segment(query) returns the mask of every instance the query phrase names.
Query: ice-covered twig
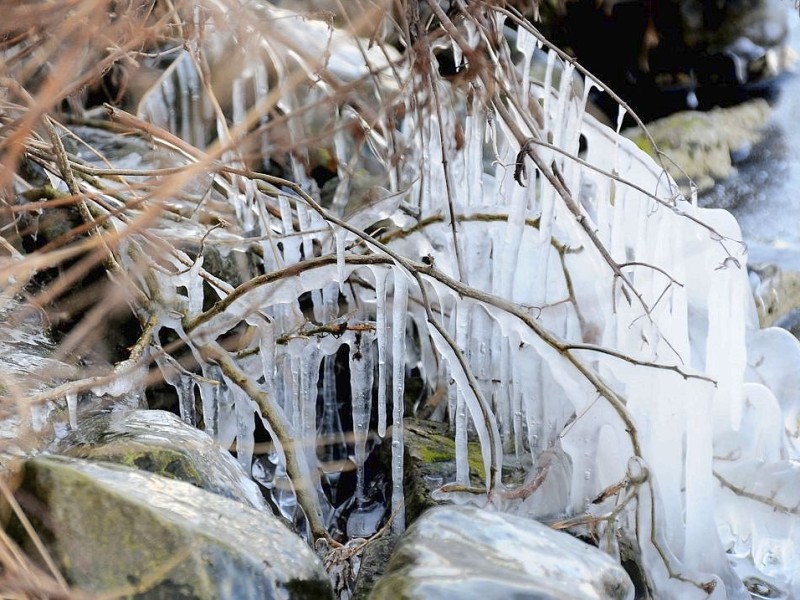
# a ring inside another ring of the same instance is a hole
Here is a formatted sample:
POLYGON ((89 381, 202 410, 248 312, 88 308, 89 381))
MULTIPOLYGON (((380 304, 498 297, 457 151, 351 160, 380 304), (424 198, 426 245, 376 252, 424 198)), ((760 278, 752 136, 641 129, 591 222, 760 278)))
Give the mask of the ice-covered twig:
MULTIPOLYGON (((544 140, 533 138, 528 138, 526 143, 546 148, 564 156, 585 168, 626 186, 638 192, 681 217, 689 220, 709 232, 709 234, 721 240, 730 239, 718 232, 715 228, 696 217, 677 207, 674 198, 667 200, 651 192, 629 179, 608 171, 590 163, 576 155, 544 140)), ((739 240, 731 240, 739 243, 743 243, 739 240)))
POLYGON ((774 510, 782 513, 800 516, 800 505, 792 507, 784 505, 778 502, 773 498, 747 491, 747 490, 735 485, 724 477, 718 471, 712 471, 713 475, 719 482, 723 486, 738 496, 752 500, 768 506, 774 510))

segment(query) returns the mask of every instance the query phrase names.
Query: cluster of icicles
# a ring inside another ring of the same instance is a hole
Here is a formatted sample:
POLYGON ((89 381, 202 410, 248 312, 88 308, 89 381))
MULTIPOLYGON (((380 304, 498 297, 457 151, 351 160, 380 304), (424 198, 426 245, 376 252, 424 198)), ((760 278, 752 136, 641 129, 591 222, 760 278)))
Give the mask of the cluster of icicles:
MULTIPOLYGON (((295 448, 304 480, 291 484, 311 489, 323 522, 334 512, 321 490, 318 442, 341 436, 333 362, 341 346, 349 346, 354 458, 358 474, 357 499, 364 496, 364 469, 371 416, 377 414, 377 436, 392 444, 392 509, 402 502, 404 376, 414 366, 427 382, 447 385, 446 412, 457 442, 457 498, 469 500, 468 432, 481 439, 487 491, 471 495, 479 504, 542 519, 571 519, 575 529, 591 527, 611 555, 634 549, 649 586, 657 598, 747 598, 743 579, 777 590, 800 590, 796 516, 800 493, 796 475, 797 389, 787 383, 800 351, 786 332, 757 331, 737 222, 726 212, 700 209, 677 195, 668 175, 634 145, 584 113, 590 83, 576 87, 572 66, 545 52, 531 33, 519 26, 515 42, 521 83, 507 88, 523 105, 539 103, 546 121, 536 133, 511 109, 513 126, 550 143, 536 149, 546 165, 555 164, 583 212, 579 220, 528 157, 522 186, 514 172, 520 147, 504 119, 438 81, 439 103, 421 102, 405 111, 391 138, 372 132, 369 147, 356 149, 344 131, 334 140, 341 181, 330 210, 341 215, 358 151, 379 162, 402 151, 402 165, 386 169, 387 187, 404 192, 360 209, 348 222, 361 229, 380 221, 392 224, 385 241, 392 253, 433 270, 416 272, 358 234, 333 223, 288 187, 276 192, 281 219, 267 213, 265 193, 247 178, 229 194, 241 224, 262 245, 266 275, 309 262, 290 276, 266 278, 232 295, 222 311, 203 313, 203 288, 195 272, 176 263, 174 276, 159 272, 166 305, 159 328, 174 329, 196 353, 202 377, 184 372, 166 355, 158 365, 179 396, 183 418, 195 424, 195 394, 199 392, 206 430, 226 448, 235 442, 238 458, 249 472, 253 461, 254 414, 263 414, 252 395, 200 349, 245 322, 253 333, 250 350, 229 358, 275 404, 295 448), (502 465, 519 465, 547 477, 531 494, 504 494, 502 465), (311 327, 345 320, 352 327, 338 334, 305 334, 311 327), (528 81, 533 59, 546 60, 543 81, 528 81), (453 133, 458 125, 464 133, 461 144, 453 133)), ((254 57, 268 56, 279 79, 304 68, 315 85, 287 86, 278 105, 285 113, 330 93, 329 78, 348 81, 380 71, 373 93, 378 104, 382 89, 413 89, 408 65, 385 66, 392 54, 359 46, 343 33, 263 4, 259 10, 273 35, 249 29, 254 57), (318 67, 307 57, 327 53, 328 79, 313 77, 318 67), (296 39, 309 55, 290 45, 296 39)), ((159 122, 159 101, 199 120, 210 113, 189 60, 176 60, 175 76, 142 104, 141 115, 159 122)), ((220 140, 246 119, 249 96, 256 106, 274 92, 265 67, 256 57, 232 86, 233 127, 217 120, 220 140)), ((176 120, 175 112, 163 112, 162 125, 200 146, 204 124, 176 120)), ((294 163, 294 182, 315 192, 300 162, 294 163)), ((475 43, 482 33, 466 27, 463 37, 475 43)), ((286 447, 274 459, 283 474, 286 447)), ((359 119, 344 106, 337 119, 359 119)), ((276 442, 275 421, 262 419, 276 442)), ((295 123, 292 135, 312 137, 295 123)), ((271 141, 265 136, 261 150, 269 155, 271 141)), ((207 24, 228 36, 223 23, 207 24)), ((401 510, 392 526, 404 528, 401 510)))

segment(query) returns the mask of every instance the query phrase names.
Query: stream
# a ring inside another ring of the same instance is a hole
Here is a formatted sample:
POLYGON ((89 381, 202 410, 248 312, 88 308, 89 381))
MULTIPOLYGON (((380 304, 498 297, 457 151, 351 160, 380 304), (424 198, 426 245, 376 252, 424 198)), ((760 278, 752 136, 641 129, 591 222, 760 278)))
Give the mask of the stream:
MULTIPOLYGON (((775 263, 785 270, 800 271, 800 205, 797 201, 800 185, 800 88, 800 64, 796 63, 792 74, 783 83, 762 142, 755 146, 749 156, 737 166, 738 173, 721 183, 699 200, 702 205, 724 208, 731 211, 740 224, 744 240, 748 244, 749 263, 775 263)), ((800 54, 800 20, 795 8, 789 6, 790 46, 800 54)))

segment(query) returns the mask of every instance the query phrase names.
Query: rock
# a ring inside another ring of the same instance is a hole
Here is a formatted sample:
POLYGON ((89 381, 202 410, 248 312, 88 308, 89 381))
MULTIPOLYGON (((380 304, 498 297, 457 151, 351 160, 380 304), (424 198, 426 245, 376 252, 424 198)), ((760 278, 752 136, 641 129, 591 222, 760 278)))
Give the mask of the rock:
POLYGON ((352 600, 366 600, 379 579, 384 573, 398 540, 397 536, 385 535, 368 542, 362 553, 360 566, 352 595, 352 600))
MULTIPOLYGON (((733 156, 739 159, 746 155, 750 147, 761 139, 761 133, 769 118, 771 110, 766 100, 756 99, 731 108, 717 108, 708 112, 683 111, 647 124, 647 128, 659 148, 668 157, 663 160, 665 168, 681 187, 685 194, 689 192, 689 179, 693 180, 699 191, 711 190, 715 181, 725 179, 735 172, 733 156)), ((623 135, 631 139, 642 149, 655 157, 655 152, 640 128, 624 130, 623 135)))
MULTIPOLYGON (((781 81, 788 77, 795 58, 787 42, 790 16, 781 0, 727 0, 719 3, 700 0, 620 0, 559 2, 554 0, 533 3, 525 2, 542 16, 537 27, 547 38, 576 59, 608 88, 620 95, 643 120, 650 121, 678 111, 697 108, 707 110, 720 106, 731 106, 753 98, 776 99, 781 81)), ((592 93, 611 121, 616 122, 618 104, 605 93, 592 93)))
POLYGON ((205 433, 187 424, 171 412, 155 410, 132 411, 97 415, 81 422, 78 429, 65 436, 54 449, 56 453, 93 460, 122 464, 184 482, 247 504, 259 510, 270 510, 258 488, 232 456, 205 433))
MULTIPOLYGON (((439 505, 440 501, 433 498, 434 492, 443 485, 455 481, 456 477, 455 444, 446 424, 407 417, 404 421, 404 446, 405 450, 404 465, 404 487, 406 524, 410 524, 427 509, 439 505)), ((479 443, 473 442, 468 445, 471 482, 476 486, 483 485, 483 464, 479 443)), ((380 447, 384 455, 381 462, 385 465, 390 465, 391 443, 385 443, 380 447)))
POLYGON ((748 269, 751 286, 754 295, 760 327, 778 326, 793 332, 797 327, 797 317, 790 316, 794 309, 800 308, 800 273, 782 269, 776 264, 750 264, 748 269))
MULTIPOLYGON (((17 497, 68 583, 90 593, 153 599, 195 598, 200 599, 234 598, 238 599, 312 599, 332 597, 326 573, 314 552, 276 517, 185 483, 118 465, 94 463, 74 458, 42 455, 26 462, 17 497)), ((32 556, 38 556, 20 527, 13 524, 7 529, 32 556)))
MULTIPOLYGON (((55 394, 50 399, 30 400, 70 380, 78 378, 80 374, 76 367, 54 358, 55 346, 50 336, 44 312, 41 308, 19 298, 0 293, 0 406, 0 467, 6 468, 19 456, 40 451, 52 443, 59 433, 66 430, 68 421, 67 406, 63 393, 55 394)), ((110 403, 107 398, 86 394, 81 399, 81 410, 97 410, 108 407, 110 403)))
POLYGON ((385 600, 397 598, 427 600, 451 598, 468 599, 490 599, 523 598, 546 600, 589 600, 634 599, 634 586, 622 567, 600 551, 564 533, 553 530, 535 521, 472 507, 445 506, 431 509, 418 519, 401 540, 390 561, 386 575, 380 579, 370 596, 370 600, 385 600))
POLYGON ((792 308, 791 310, 782 316, 773 323, 774 327, 779 327, 788 331, 797 338, 800 339, 800 308, 792 308))

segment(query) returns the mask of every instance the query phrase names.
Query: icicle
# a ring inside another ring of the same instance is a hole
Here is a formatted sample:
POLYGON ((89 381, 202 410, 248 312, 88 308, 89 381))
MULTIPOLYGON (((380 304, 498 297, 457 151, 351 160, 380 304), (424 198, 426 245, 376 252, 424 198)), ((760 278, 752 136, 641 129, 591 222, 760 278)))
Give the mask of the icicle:
POLYGON ((357 476, 355 498, 360 506, 366 499, 364 491, 364 465, 366 458, 366 445, 369 429, 372 401, 372 390, 373 376, 371 356, 371 335, 356 336, 355 341, 350 347, 350 375, 354 444, 354 451, 357 476))
POLYGON ((529 92, 531 61, 534 53, 537 47, 538 40, 529 32, 523 27, 519 27, 517 31, 517 48, 523 56, 522 67, 523 83, 522 90, 524 95, 527 96, 529 92))
POLYGON ((244 393, 237 389, 235 393, 235 408, 237 425, 236 447, 237 459, 247 474, 251 474, 254 449, 254 439, 255 417, 252 402, 244 393))
POLYGON ((283 246, 283 255, 284 261, 288 264, 294 264, 300 261, 299 248, 299 244, 290 236, 294 232, 292 221, 293 213, 288 199, 284 194, 279 194, 279 205, 284 236, 282 240, 283 246))
POLYGON ((392 525, 392 532, 401 533, 405 530, 405 521, 404 512, 398 509, 404 503, 403 484, 403 455, 404 451, 403 430, 405 378, 405 343, 408 282, 404 272, 395 266, 393 270, 394 278, 394 291, 392 299, 393 308, 392 319, 392 362, 393 366, 392 387, 393 422, 392 435, 392 491, 391 500, 392 512, 396 515, 392 525))
MULTIPOLYGON (((190 116, 192 115, 192 110, 190 106, 191 95, 190 88, 192 77, 194 73, 194 65, 187 61, 180 61, 176 72, 178 81, 180 85, 180 113, 181 119, 179 136, 184 140, 190 143, 193 142, 190 116)), ((171 131, 178 133, 175 129, 171 131)))
MULTIPOLYGON (((484 199, 483 188, 483 148, 485 115, 481 111, 479 102, 474 99, 465 123, 466 136, 464 156, 468 190, 467 199, 468 207, 478 207, 484 199)), ((488 128, 486 135, 490 134, 488 128)))
POLYGON ((387 417, 386 412, 386 386, 387 382, 386 371, 386 278, 386 270, 382 269, 373 269, 376 285, 376 328, 378 359, 378 434, 381 438, 385 437, 387 417))
POLYGON ((428 330, 438 350, 447 362, 450 368, 450 372, 458 387, 463 393, 466 404, 469 410, 479 438, 485 471, 487 489, 491 488, 491 479, 492 467, 495 466, 495 473, 499 475, 501 464, 492 465, 491 457, 493 452, 498 461, 502 455, 502 449, 500 445, 500 438, 496 420, 484 418, 480 399, 476 396, 460 363, 454 351, 434 326, 429 323, 428 330))
POLYGON ((336 259, 338 283, 340 292, 344 294, 344 286, 346 278, 345 273, 345 245, 348 232, 341 228, 337 227, 335 233, 336 259))
POLYGON ((454 386, 454 390, 456 399, 455 410, 455 439, 456 465, 456 482, 461 485, 466 486, 470 486, 468 435, 467 431, 469 422, 467 411, 466 401, 463 393, 458 386, 454 386))
POLYGON ((68 411, 69 424, 71 429, 74 430, 77 428, 77 393, 73 392, 66 392, 66 399, 68 411))
POLYGON ((195 402, 194 389, 194 380, 190 375, 185 375, 181 378, 179 387, 176 387, 179 400, 179 408, 182 420, 192 425, 196 424, 195 402))
POLYGON ((171 132, 177 132, 176 108, 178 104, 176 101, 176 93, 175 84, 170 73, 170 76, 164 78, 161 87, 161 93, 163 97, 163 104, 167 109, 167 130, 171 132))
MULTIPOLYGON (((499 276, 495 283, 502 298, 511 298, 514 280, 518 272, 517 266, 518 262, 520 247, 526 225, 525 220, 525 210, 528 195, 535 194, 535 185, 531 181, 527 188, 515 187, 512 193, 511 204, 500 251, 500 256, 494 259, 499 261, 499 276)), ((534 165, 529 157, 522 158, 527 164, 529 171, 533 171, 534 165)), ((542 219, 546 218, 543 213, 542 219)))
MULTIPOLYGON (((616 126, 616 130, 617 136, 614 141, 614 151, 612 161, 613 168, 611 173, 618 174, 618 167, 619 145, 621 138, 620 133, 627 110, 621 105, 619 105, 616 126)), ((614 189, 615 183, 612 179, 610 184, 614 189)))
POLYGON ((504 336, 496 329, 492 339, 497 342, 492 348, 492 357, 499 355, 499 383, 498 383, 495 403, 497 407, 496 411, 498 415, 499 426, 503 439, 503 450, 505 454, 513 450, 519 459, 518 449, 513 444, 516 434, 516 421, 512 406, 510 390, 511 374, 510 351, 509 347, 512 342, 504 336))
MULTIPOLYGON (((619 135, 622 127, 623 122, 627 112, 624 106, 619 105, 618 110, 616 129, 617 134, 619 135)), ((615 139, 615 146, 619 146, 619 139, 615 139)))
POLYGON ((550 117, 550 105, 552 102, 552 92, 553 74, 556 58, 556 53, 550 50, 547 54, 547 59, 545 75, 543 87, 543 112, 545 120, 545 126, 546 130, 549 130, 550 117))
POLYGON ((323 323, 327 323, 336 319, 339 315, 339 301, 340 287, 334 283, 330 283, 322 287, 322 306, 320 307, 318 320, 323 323))
MULTIPOLYGON (((254 107, 264 106, 266 101, 269 90, 268 83, 268 74, 266 66, 259 60, 255 65, 253 81, 254 96, 254 107)), ((262 114, 259 119, 260 128, 261 134, 260 138, 261 152, 261 157, 267 157, 272 155, 272 150, 267 127, 266 126, 269 121, 267 114, 262 114)))
POLYGON ((452 47, 454 65, 457 72, 462 69, 461 65, 463 58, 463 52, 460 45, 455 41, 457 40, 452 40, 451 48, 452 47))
MULTIPOLYGON (((339 413, 339 405, 336 393, 336 381, 335 368, 336 354, 323 358, 322 403, 322 415, 320 422, 318 436, 325 441, 320 458, 321 463, 333 463, 347 459, 348 452, 344 441, 345 437, 339 413)), ((338 471, 335 476, 328 472, 329 479, 338 477, 338 471)))
POLYGON ((218 382, 222 381, 220 369, 215 366, 209 366, 203 365, 203 380, 198 380, 198 387, 201 398, 204 429, 209 436, 216 440, 218 436, 219 426, 219 415, 220 385, 218 382))
MULTIPOLYGON (((204 298, 203 281, 199 274, 203 264, 204 258, 202 255, 198 255, 189 270, 182 269, 179 275, 173 276, 172 279, 174 286, 186 287, 187 293, 186 297, 188 316, 193 316, 203 311, 202 310, 204 298)), ((180 265, 181 269, 184 266, 180 265)))
POLYGON ((320 346, 316 340, 310 339, 303 350, 301 357, 300 370, 300 397, 299 401, 300 415, 299 425, 297 429, 302 446, 305 450, 307 464, 311 467, 316 467, 317 459, 316 449, 317 445, 317 438, 316 415, 318 391, 318 382, 321 358, 320 346))
MULTIPOLYGON (((469 422, 464 392, 455 384, 456 378, 452 377, 454 384, 452 388, 455 398, 455 412, 454 416, 455 430, 456 472, 456 482, 468 487, 470 483, 469 472, 468 439, 467 431, 469 422)), ((455 340, 458 347, 464 349, 468 348, 469 342, 467 330, 470 320, 471 307, 464 302, 460 307, 457 306, 454 312, 455 316, 455 340)), ((476 337, 480 337, 479 333, 476 337)))
POLYGON ((196 422, 194 390, 194 381, 191 375, 184 370, 170 355, 163 355, 156 358, 156 361, 166 382, 174 388, 178 397, 180 415, 183 420, 193 426, 196 422))
MULTIPOLYGON (((310 230, 311 228, 309 210, 305 205, 298 203, 297 208, 297 212, 299 228, 301 232, 310 230)), ((314 256, 313 239, 311 235, 302 235, 302 241, 303 257, 307 260, 314 256)))

